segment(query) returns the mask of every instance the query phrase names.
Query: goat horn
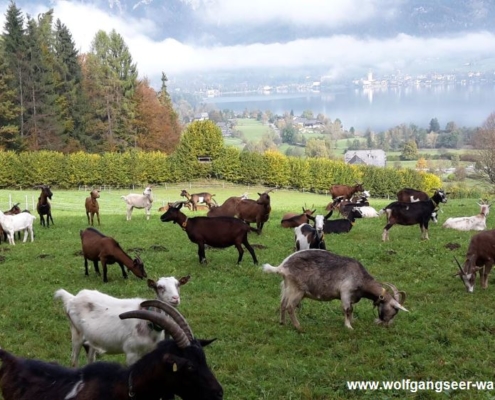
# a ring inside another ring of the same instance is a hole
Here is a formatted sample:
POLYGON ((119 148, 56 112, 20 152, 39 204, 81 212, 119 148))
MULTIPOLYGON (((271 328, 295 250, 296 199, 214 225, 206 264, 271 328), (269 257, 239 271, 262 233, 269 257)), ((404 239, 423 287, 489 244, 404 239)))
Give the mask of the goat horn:
POLYGON ((387 286, 388 286, 392 289, 393 293, 393 296, 397 302, 398 301, 401 305, 400 300, 401 296, 399 291, 398 290, 393 284, 389 283, 382 283, 387 286))
POLYGON ((178 310, 169 304, 164 302, 160 300, 147 300, 141 303, 141 307, 155 307, 160 309, 166 312, 179 326, 183 330, 190 341, 193 341, 194 336, 190 327, 186 320, 178 310))
POLYGON ((457 264, 460 271, 460 275, 464 275, 464 271, 459 262, 457 258, 454 255, 454 258, 457 264))
POLYGON ((151 311, 143 310, 135 310, 126 312, 119 315, 119 319, 126 319, 135 318, 147 320, 154 323, 158 325, 168 332, 169 332, 179 348, 185 348, 190 345, 190 341, 181 327, 171 318, 167 315, 151 311))

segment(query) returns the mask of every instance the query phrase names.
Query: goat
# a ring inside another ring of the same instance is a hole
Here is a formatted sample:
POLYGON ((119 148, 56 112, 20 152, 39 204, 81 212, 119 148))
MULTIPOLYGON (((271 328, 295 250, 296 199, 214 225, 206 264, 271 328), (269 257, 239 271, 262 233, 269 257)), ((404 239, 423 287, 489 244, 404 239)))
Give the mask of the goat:
POLYGON ((133 260, 121 247, 117 241, 111 237, 106 236, 94 228, 88 228, 80 232, 85 268, 85 275, 88 276, 88 260, 93 260, 95 271, 99 276, 98 260, 101 262, 103 270, 103 282, 108 283, 107 272, 107 266, 118 262, 125 280, 128 276, 124 268, 125 265, 136 277, 141 278, 148 277, 144 269, 144 265, 139 256, 133 260))
POLYGON ((464 217, 448 218, 442 226, 445 228, 449 228, 454 229, 461 231, 467 231, 471 230, 482 231, 486 229, 486 218, 489 213, 490 204, 481 203, 477 203, 480 207, 480 213, 474 216, 468 217, 464 217))
MULTIPOLYGON (((363 203, 367 203, 370 196, 370 192, 366 190, 359 195, 355 195, 349 200, 353 203, 359 203, 357 202, 363 203)), ((368 204, 362 204, 365 205, 370 205, 368 204)))
MULTIPOLYGON (((71 360, 71 366, 76 367, 78 363, 79 355, 84 342, 90 347, 87 355, 88 363, 94 362, 97 351, 112 354, 126 354, 126 361, 129 366, 145 354, 155 348, 158 342, 164 339, 163 331, 143 321, 131 320, 120 320, 118 315, 124 312, 141 309, 140 304, 146 300, 141 298, 119 299, 100 292, 96 290, 81 290, 75 296, 63 289, 58 289, 53 296, 62 300, 66 314, 70 323, 72 347, 71 360)), ((186 284, 191 277, 187 276, 178 280, 174 277, 162 277, 156 282, 148 278, 148 286, 155 291, 157 299, 177 307, 180 303, 180 286, 186 284)))
MULTIPOLYGON (((21 213, 21 210, 19 206, 19 203, 15 203, 10 209, 3 212, 6 215, 15 215, 21 213)), ((3 236, 5 242, 8 240, 7 233, 4 232, 0 223, 0 242, 1 244, 1 239, 3 236)), ((21 237, 21 233, 22 232, 18 231, 18 238, 20 241, 21 237)))
POLYGON ((176 395, 185 400, 223 400, 223 389, 208 366, 203 348, 214 341, 196 339, 184 317, 170 305, 156 301, 141 302, 141 308, 160 306, 170 317, 158 312, 142 310, 129 311, 118 315, 122 319, 136 318, 148 321, 171 333, 172 339, 159 342, 156 348, 127 368, 116 363, 98 362, 87 365, 80 369, 70 369, 56 364, 33 359, 25 359, 16 357, 1 348, 0 387, 4 400, 117 400, 142 399, 151 400, 168 399, 176 395))
POLYGON ((147 186, 144 190, 142 195, 136 194, 131 193, 126 196, 120 196, 126 202, 127 212, 127 216, 126 214, 127 221, 131 220, 133 208, 143 209, 144 207, 146 215, 146 219, 149 220, 150 214, 151 209, 153 201, 152 190, 151 186, 147 186))
POLYGON ((52 199, 53 194, 51 191, 50 186, 46 185, 35 186, 41 189, 41 193, 38 199, 37 207, 37 211, 40 217, 40 224, 45 227, 45 220, 44 216, 46 215, 46 226, 49 227, 50 221, 54 224, 51 212, 51 205, 48 199, 52 199))
POLYGON ((429 197, 425 192, 418 190, 410 188, 404 188, 397 192, 397 198, 399 202, 408 202, 413 203, 411 202, 425 201, 429 200, 429 197))
POLYGON ((189 202, 187 201, 176 201, 174 202, 168 202, 167 205, 160 207, 159 207, 158 211, 161 212, 165 212, 171 207, 176 207, 181 203, 185 206, 189 208, 189 202))
POLYGON ((98 222, 98 225, 100 225, 99 206, 97 199, 100 197, 100 192, 95 189, 90 192, 90 197, 87 197, 85 201, 85 205, 86 213, 88 221, 88 226, 90 223, 93 227, 94 225, 94 215, 96 214, 98 222))
POLYGON ((490 273, 495 261, 495 246, 492 244, 495 243, 495 230, 488 230, 476 234, 472 236, 467 250, 463 267, 461 267, 460 263, 455 259, 458 265, 460 271, 456 275, 460 276, 468 292, 473 293, 476 279, 476 273, 479 272, 480 276, 480 283, 482 288, 485 289, 488 287, 488 276, 490 273))
POLYGON ((187 234, 190 241, 198 245, 198 253, 200 264, 207 263, 205 255, 205 245, 218 248, 226 248, 234 245, 237 248, 239 255, 237 263, 239 264, 242 260, 244 251, 241 245, 242 243, 252 256, 254 264, 258 263, 255 253, 248 241, 248 233, 254 229, 242 221, 233 217, 197 217, 189 218, 180 211, 182 204, 177 207, 170 208, 159 218, 163 222, 168 222, 173 221, 174 224, 179 224, 187 234))
POLYGON ((361 218, 362 214, 359 207, 354 207, 351 211, 346 218, 334 220, 328 220, 331 216, 334 210, 331 210, 324 218, 324 233, 333 233, 337 234, 350 232, 355 222, 355 218, 361 218))
POLYGON ((4 233, 7 235, 8 240, 10 245, 15 245, 14 236, 15 232, 24 231, 24 238, 23 242, 27 242, 28 233, 30 234, 32 243, 34 241, 33 230, 33 221, 37 218, 29 213, 22 212, 18 214, 14 215, 6 215, 0 211, 0 224, 4 233))
POLYGON ((353 186, 343 185, 332 185, 330 188, 330 193, 332 197, 332 199, 334 199, 342 195, 344 199, 349 199, 357 192, 364 192, 363 183, 357 183, 353 186))
POLYGON ((428 234, 428 228, 429 220, 433 218, 433 215, 437 210, 440 203, 447 203, 447 198, 445 192, 439 188, 429 200, 410 203, 398 202, 394 202, 380 210, 379 214, 387 213, 387 224, 384 228, 382 236, 382 241, 386 241, 389 240, 389 230, 394 224, 405 225, 414 225, 419 224, 421 231, 421 238, 427 240, 429 239, 428 234))
POLYGON ((309 223, 310 220, 315 220, 312 216, 316 211, 316 209, 312 210, 303 208, 303 213, 301 214, 292 213, 288 213, 284 215, 281 221, 281 226, 285 228, 296 228, 302 224, 309 223))
POLYGON ((310 224, 304 223, 294 229, 295 239, 295 244, 296 250, 315 249, 326 249, 324 238, 324 233, 323 229, 324 225, 324 217, 321 215, 317 215, 315 218, 315 225, 313 228, 310 224))
POLYGON ((274 189, 269 190, 262 193, 258 193, 259 197, 256 201, 249 199, 241 200, 236 206, 236 216, 247 223, 256 223, 258 235, 261 234, 264 224, 264 223, 268 221, 270 212, 271 212, 270 197, 268 193, 274 189))
POLYGON ((360 262, 352 258, 340 256, 324 250, 312 249, 297 251, 286 258, 278 267, 274 267, 269 264, 263 264, 263 272, 276 273, 283 276, 282 291, 280 310, 280 324, 285 324, 285 316, 287 311, 293 324, 298 331, 303 331, 296 315, 296 309, 304 297, 319 301, 328 301, 340 298, 345 316, 345 327, 352 329, 353 304, 357 303, 362 298, 370 299, 378 309, 378 318, 375 322, 387 325, 391 323, 399 310, 409 311, 402 306, 406 297, 404 292, 399 292, 394 285, 386 283, 381 284, 372 277, 360 262), (389 294, 384 286, 388 286, 392 289, 393 295, 389 294))
POLYGON ((248 199, 246 195, 240 196, 234 196, 230 197, 223 202, 221 206, 211 207, 207 214, 208 217, 216 217, 225 216, 234 217, 236 214, 237 206, 240 201, 248 199))
POLYGON ((189 194, 186 189, 182 190, 180 195, 187 198, 190 203, 191 203, 193 211, 197 211, 197 204, 199 203, 203 203, 207 205, 209 209, 213 206, 217 205, 217 204, 214 198, 215 194, 211 194, 207 192, 196 193, 194 194, 189 194))

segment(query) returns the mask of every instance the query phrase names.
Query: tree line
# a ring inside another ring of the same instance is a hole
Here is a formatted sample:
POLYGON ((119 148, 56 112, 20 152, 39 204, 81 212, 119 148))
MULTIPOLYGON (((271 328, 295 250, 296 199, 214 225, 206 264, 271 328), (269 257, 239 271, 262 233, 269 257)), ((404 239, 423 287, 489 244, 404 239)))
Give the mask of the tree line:
POLYGON ((132 148, 148 151, 158 150, 171 153, 179 141, 181 127, 167 90, 167 76, 162 72, 162 85, 158 92, 151 87, 149 81, 138 77, 138 69, 122 36, 113 30, 109 33, 102 31, 95 33, 89 53, 79 54, 69 29, 58 19, 54 22, 53 9, 36 17, 24 16, 15 3, 11 2, 7 10, 3 32, 0 37, 0 149, 18 151, 54 150, 66 153, 80 151, 94 152, 121 151, 132 148))

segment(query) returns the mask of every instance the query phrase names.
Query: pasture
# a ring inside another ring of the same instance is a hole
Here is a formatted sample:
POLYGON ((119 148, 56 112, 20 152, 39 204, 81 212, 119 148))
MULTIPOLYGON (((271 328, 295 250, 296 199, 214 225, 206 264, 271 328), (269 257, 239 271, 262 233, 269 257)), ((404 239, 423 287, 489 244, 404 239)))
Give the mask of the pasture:
MULTIPOLYGON (((390 231, 390 242, 382 243, 381 236, 386 217, 358 220, 349 234, 326 236, 327 250, 358 259, 377 280, 392 283, 408 294, 404 305, 410 312, 399 312, 391 327, 374 325, 375 313, 371 301, 364 299, 354 306, 354 331, 345 328, 340 301, 324 302, 304 300, 298 316, 305 333, 298 333, 289 321, 284 327, 278 324, 281 277, 261 272, 262 263, 277 265, 294 250, 293 230, 279 227, 284 212, 299 212, 305 203, 323 214, 330 196, 281 190, 271 193, 272 214, 261 235, 249 234, 261 265, 255 266, 246 250, 242 264, 236 266, 237 252, 235 248, 206 250, 207 266, 199 265, 196 245, 190 242, 179 226, 160 222, 158 208, 163 202, 180 200, 180 186, 170 188, 154 187, 154 203, 150 220, 146 222, 144 210, 134 210, 131 221, 127 221, 124 201, 119 197, 132 192, 128 190, 102 191, 100 199, 101 232, 115 238, 130 255, 140 253, 149 278, 191 275, 191 280, 181 290, 181 310, 197 338, 218 338, 205 352, 208 362, 223 387, 228 400, 297 400, 418 398, 423 399, 491 399, 494 392, 477 390, 419 391, 382 390, 350 391, 345 382, 357 380, 390 381, 493 381, 495 372, 495 280, 490 277, 488 289, 481 290, 478 280, 473 294, 467 294, 459 277, 452 277, 457 270, 453 260, 454 254, 462 262, 470 238, 474 233, 442 229, 441 224, 450 216, 472 216, 480 212, 475 199, 451 200, 442 206, 438 224, 430 224, 429 241, 421 241, 419 226, 394 226, 390 231)), ((144 281, 131 274, 125 281, 117 265, 109 265, 107 285, 90 267, 90 275, 85 278, 79 231, 88 227, 83 204, 90 191, 62 191, 53 189, 52 210, 54 225, 46 229, 35 220, 35 243, 0 244, 0 346, 20 356, 37 358, 69 365, 71 348, 69 326, 60 302, 53 299, 54 292, 62 287, 73 294, 84 288, 95 289, 117 297, 154 297, 144 281)), ((242 187, 216 188, 201 186, 187 190, 191 192, 210 191, 220 205, 227 197, 248 192, 251 199, 265 188, 242 187)), ((0 190, 0 209, 7 210, 9 195, 25 209, 25 199, 37 198, 39 191, 20 191, 0 190)), ((370 204, 378 210, 390 201, 371 197, 370 204)), ((105 356, 101 359, 124 363, 124 356, 105 356)), ((490 214, 486 225, 494 229, 494 216, 490 214)), ((205 214, 185 210, 189 217, 205 214)))

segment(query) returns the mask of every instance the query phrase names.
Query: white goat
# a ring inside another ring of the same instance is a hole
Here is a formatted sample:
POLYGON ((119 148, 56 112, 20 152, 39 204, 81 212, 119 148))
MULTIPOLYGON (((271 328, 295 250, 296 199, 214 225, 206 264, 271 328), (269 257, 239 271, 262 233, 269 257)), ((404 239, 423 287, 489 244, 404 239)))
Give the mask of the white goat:
POLYGON ((480 213, 477 215, 469 217, 462 217, 448 218, 443 225, 444 228, 449 228, 458 230, 463 231, 475 230, 476 231, 482 231, 486 229, 486 218, 489 213, 490 204, 482 203, 477 203, 480 207, 480 213))
MULTIPOLYGON (((125 312, 141 309, 140 305, 145 299, 140 298, 124 299, 118 299, 95 290, 82 290, 75 296, 63 289, 55 291, 55 298, 61 298, 70 324, 72 345, 71 366, 77 366, 80 351, 84 343, 90 346, 87 356, 89 363, 95 361, 96 353, 105 352, 109 354, 126 354, 126 361, 129 366, 145 354, 154 349, 157 343, 164 339, 164 333, 153 324, 147 321, 136 319, 120 319, 119 315, 125 312)), ((160 278, 156 283, 152 280, 148 280, 148 286, 154 289, 158 300, 166 302, 177 308, 180 303, 180 286, 186 284, 191 277, 187 276, 178 280, 174 277, 160 278)))
POLYGON ((324 219, 323 215, 318 215, 314 218, 315 224, 314 228, 309 224, 305 223, 300 225, 294 229, 295 239, 295 246, 297 251, 301 250, 312 249, 326 249, 324 238, 324 219))
POLYGON ((121 196, 122 200, 123 198, 127 205, 127 221, 131 220, 131 217, 133 208, 137 208, 140 209, 144 208, 147 216, 147 220, 149 220, 152 203, 153 201, 152 190, 150 186, 147 186, 143 192, 143 194, 134 194, 132 193, 126 196, 121 196))
POLYGON ((22 212, 18 214, 14 215, 6 215, 0 211, 0 224, 3 230, 6 234, 11 245, 15 245, 14 236, 15 232, 24 231, 24 237, 23 242, 27 241, 28 233, 29 231, 31 238, 31 242, 35 241, 34 240, 33 233, 33 221, 37 218, 28 212, 22 212))
POLYGON ((362 214, 362 218, 368 218, 379 217, 379 215, 375 208, 374 208, 370 206, 363 206, 358 208, 360 210, 362 214))

